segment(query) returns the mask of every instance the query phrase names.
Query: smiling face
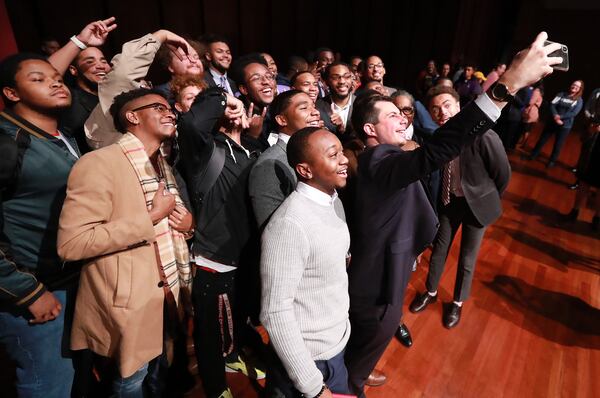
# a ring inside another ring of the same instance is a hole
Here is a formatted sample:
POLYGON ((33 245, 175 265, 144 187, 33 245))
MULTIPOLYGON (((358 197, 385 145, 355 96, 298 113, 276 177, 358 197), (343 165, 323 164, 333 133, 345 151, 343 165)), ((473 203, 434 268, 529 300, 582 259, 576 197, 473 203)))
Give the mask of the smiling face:
POLYGON ((207 53, 204 55, 209 62, 211 67, 223 74, 229 69, 232 59, 231 51, 227 43, 223 42, 214 42, 209 45, 207 53))
POLYGON ((97 91, 97 86, 100 81, 104 80, 111 67, 100 49, 93 47, 89 47, 82 51, 81 51, 75 62, 75 66, 71 65, 69 68, 71 74, 77 78, 77 83, 83 90, 90 91, 97 91))
POLYGON ((71 105, 71 95, 69 90, 63 81, 61 74, 50 64, 42 60, 32 59, 21 62, 15 76, 15 87, 2 87, 3 92, 6 97, 13 102, 20 108, 33 110, 42 113, 49 113, 67 108, 71 105))
POLYGON ((156 94, 149 94, 131 101, 127 106, 127 110, 125 114, 128 121, 135 126, 136 131, 141 131, 145 134, 161 141, 163 141, 174 136, 176 129, 176 117, 166 99, 160 95, 156 94))
POLYGON ((275 116, 275 120, 280 127, 280 131, 288 135, 291 135, 301 129, 307 127, 318 127, 320 120, 320 113, 316 108, 313 101, 306 93, 302 92, 297 94, 292 97, 288 106, 280 114, 275 116))
POLYGON ((305 162, 301 163, 297 166, 300 175, 304 178, 306 183, 330 195, 334 193, 335 189, 343 188, 346 184, 347 178, 348 160, 344 154, 342 145, 338 138, 330 132, 325 130, 319 130, 309 136, 308 141, 308 147, 306 151, 307 158, 305 162))
POLYGON ((581 86, 581 81, 577 80, 579 81, 575 81, 570 85, 569 94, 572 96, 578 94, 581 89, 582 85, 581 86))
POLYGON ((308 95, 313 102, 316 102, 319 92, 318 82, 312 73, 308 72, 304 72, 296 77, 296 79, 292 88, 302 91, 308 95))
POLYGON ((373 80, 381 82, 383 81, 383 78, 386 72, 383 62, 380 57, 376 56, 369 56, 366 61, 366 72, 367 80, 373 80))
POLYGON ((403 146, 406 142, 404 134, 409 125, 409 119, 402 113, 401 113, 394 103, 387 101, 380 101, 375 104, 375 108, 379 113, 378 121, 374 124, 370 123, 365 124, 364 128, 367 136, 375 138, 379 144, 388 144, 398 146, 403 146))
POLYGON ((457 114, 460 110, 460 105, 459 101, 449 94, 443 93, 432 98, 429 107, 429 111, 431 115, 433 120, 440 126, 444 124, 452 117, 457 114))
POLYGON ((274 76, 265 65, 258 63, 250 63, 244 69, 244 84, 239 86, 239 89, 241 93, 249 98, 252 102, 262 106, 268 105, 274 100, 276 85, 274 76))
POLYGON ((350 95, 352 87, 353 79, 353 75, 347 66, 343 65, 337 65, 330 67, 326 82, 333 94, 340 98, 344 98, 350 95))

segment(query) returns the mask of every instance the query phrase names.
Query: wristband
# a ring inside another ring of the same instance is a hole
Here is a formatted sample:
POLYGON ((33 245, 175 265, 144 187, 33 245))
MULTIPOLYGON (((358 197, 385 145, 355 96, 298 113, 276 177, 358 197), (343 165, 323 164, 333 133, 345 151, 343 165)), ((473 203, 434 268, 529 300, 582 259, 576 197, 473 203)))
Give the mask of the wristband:
POLYGON ((87 45, 85 44, 74 35, 69 39, 79 48, 79 49, 84 50, 87 48, 87 45))

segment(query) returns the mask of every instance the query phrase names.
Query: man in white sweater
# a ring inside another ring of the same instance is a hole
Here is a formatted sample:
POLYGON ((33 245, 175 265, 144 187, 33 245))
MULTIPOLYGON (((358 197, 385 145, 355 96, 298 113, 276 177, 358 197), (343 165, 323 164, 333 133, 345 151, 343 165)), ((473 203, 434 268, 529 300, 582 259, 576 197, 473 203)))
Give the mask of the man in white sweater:
POLYGON ((347 373, 343 358, 344 350, 350 334, 348 283, 346 271, 346 257, 348 253, 350 238, 341 201, 337 197, 336 189, 346 185, 348 159, 344 155, 341 143, 331 132, 317 128, 304 128, 292 136, 287 147, 288 160, 298 177, 298 186, 274 213, 263 234, 261 262, 262 302, 261 320, 269 334, 271 343, 278 357, 268 371, 267 388, 271 395, 293 397, 301 393, 307 397, 331 397, 331 392, 348 393, 347 373))

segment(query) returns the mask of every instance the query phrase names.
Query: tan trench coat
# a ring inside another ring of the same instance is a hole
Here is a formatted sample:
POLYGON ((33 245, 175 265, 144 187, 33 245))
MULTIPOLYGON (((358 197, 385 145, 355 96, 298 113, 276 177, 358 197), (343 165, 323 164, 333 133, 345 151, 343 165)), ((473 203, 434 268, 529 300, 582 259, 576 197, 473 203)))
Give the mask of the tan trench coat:
POLYGON ((84 155, 74 166, 68 180, 67 195, 60 218, 57 247, 60 257, 67 261, 84 260, 76 303, 71 338, 71 349, 90 349, 97 354, 116 359, 122 377, 129 377, 145 363, 161 354, 163 337, 163 307, 164 293, 159 284, 160 279, 153 244, 155 237, 154 228, 146 208, 143 192, 134 170, 118 145, 114 144, 84 155))

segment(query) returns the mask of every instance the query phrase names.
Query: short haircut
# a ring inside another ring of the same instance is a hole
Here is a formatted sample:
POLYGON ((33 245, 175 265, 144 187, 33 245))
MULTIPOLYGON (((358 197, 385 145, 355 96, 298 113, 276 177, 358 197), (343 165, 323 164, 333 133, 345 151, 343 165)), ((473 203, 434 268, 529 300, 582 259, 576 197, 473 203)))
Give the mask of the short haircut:
POLYGON ((276 96, 269 108, 270 113, 273 117, 281 114, 287 110, 292 101, 293 97, 299 94, 303 94, 305 92, 295 89, 291 89, 280 94, 276 96))
POLYGON ((366 141, 367 136, 364 130, 364 125, 368 123, 378 124, 380 111, 376 108, 376 104, 380 102, 393 102, 391 98, 387 96, 383 96, 378 93, 375 95, 370 94, 367 96, 361 97, 367 93, 363 93, 360 97, 356 99, 353 106, 353 110, 351 118, 352 125, 358 136, 364 141, 366 141))
POLYGON ((316 49, 314 53, 314 60, 312 61, 316 62, 319 58, 320 54, 324 52, 331 52, 332 54, 334 53, 332 49, 327 47, 320 47, 316 49))
POLYGON ((198 40, 208 46, 212 45, 211 44, 220 42, 224 43, 228 45, 228 47, 231 47, 229 41, 225 36, 213 33, 206 33, 208 34, 202 35, 198 40))
POLYGON ((330 74, 331 68, 338 66, 343 66, 347 67, 350 72, 352 72, 352 68, 351 67, 348 63, 339 61, 337 61, 328 65, 323 73, 323 79, 327 80, 328 79, 330 74))
POLYGON ((113 119, 116 130, 122 133, 127 133, 127 124, 121 110, 132 101, 145 96, 154 94, 162 97, 167 100, 163 92, 157 89, 137 88, 120 94, 115 97, 109 111, 113 119))
POLYGON ((191 86, 195 86, 199 88, 202 92, 207 88, 207 84, 204 79, 202 75, 182 75, 180 76, 174 76, 169 85, 171 93, 177 102, 181 102, 180 96, 182 91, 187 87, 191 86))
POLYGON ((288 162, 294 170, 298 164, 307 161, 309 157, 307 154, 309 137, 316 132, 325 129, 317 127, 306 127, 299 130, 291 136, 286 148, 288 162))
POLYGON ((429 89, 426 95, 426 103, 428 108, 430 106, 431 100, 439 95, 444 94, 449 94, 457 101, 461 100, 458 94, 453 88, 445 86, 436 85, 429 89))
POLYGON ((48 61, 46 57, 42 55, 33 53, 18 53, 5 58, 0 64, 0 92, 3 100, 7 108, 11 108, 17 103, 10 100, 4 95, 3 88, 8 87, 15 88, 16 84, 16 80, 15 78, 22 62, 30 60, 39 60, 48 63, 48 61))
POLYGON ((259 53, 251 53, 238 57, 232 64, 228 74, 234 80, 237 85, 245 85, 244 76, 244 71, 247 66, 251 64, 256 63, 261 64, 268 68, 267 62, 265 60, 259 53))
POLYGON ((408 97, 411 102, 414 108, 415 103, 415 100, 412 94, 411 95, 408 91, 401 89, 399 89, 392 93, 391 98, 394 99, 398 97, 408 97))
POLYGON ((307 64, 307 62, 303 57, 295 55, 292 55, 287 59, 288 71, 294 71, 294 73, 297 73, 302 71, 303 68, 306 68, 307 64))
POLYGON ((383 60, 379 55, 375 54, 371 54, 369 55, 363 59, 359 65, 358 70, 359 71, 362 73, 366 72, 368 68, 368 62, 367 64, 368 59, 372 57, 376 57, 380 59, 383 64, 383 60))
POLYGON ((307 73, 312 75, 312 72, 308 71, 300 71, 296 73, 295 73, 290 80, 291 87, 292 86, 294 86, 298 77, 302 75, 307 73))

